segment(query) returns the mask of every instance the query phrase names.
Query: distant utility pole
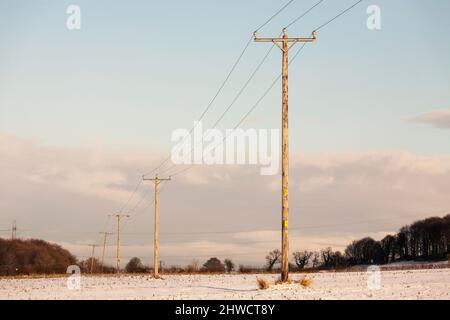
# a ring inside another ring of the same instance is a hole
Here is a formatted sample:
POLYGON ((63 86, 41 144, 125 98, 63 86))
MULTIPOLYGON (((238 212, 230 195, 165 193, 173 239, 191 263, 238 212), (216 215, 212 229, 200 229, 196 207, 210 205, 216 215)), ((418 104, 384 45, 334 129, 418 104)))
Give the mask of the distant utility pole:
POLYGON ((103 245, 102 256, 101 265, 101 269, 102 273, 104 269, 104 265, 105 253, 106 249, 107 237, 108 235, 112 235, 112 233, 105 232, 101 232, 99 233, 104 235, 103 245))
POLYGON ((17 231, 17 229, 16 220, 13 221, 12 230, 11 239, 14 240, 16 239, 17 231))
POLYGON ((91 260, 90 269, 90 273, 93 273, 94 267, 95 250, 96 244, 91 244, 88 246, 92 247, 91 260))
POLYGON ((289 257, 288 221, 289 215, 288 195, 289 167, 288 133, 288 51, 295 43, 302 42, 312 42, 316 40, 316 32, 312 32, 312 38, 288 38, 287 33, 287 28, 284 28, 282 38, 257 38, 256 31, 254 34, 254 42, 271 42, 279 47, 282 52, 282 190, 281 194, 282 202, 282 256, 281 279, 282 283, 288 281, 289 265, 288 261, 289 257))
POLYGON ((159 219, 158 214, 158 203, 159 185, 161 181, 169 181, 171 180, 170 176, 169 178, 160 178, 159 179, 157 175, 153 178, 147 178, 143 177, 144 182, 145 181, 153 181, 155 186, 155 194, 154 205, 155 209, 154 224, 154 276, 158 278, 158 223, 159 219))
POLYGON ((124 217, 130 217, 129 215, 121 214, 111 215, 114 216, 117 218, 116 242, 116 247, 117 245, 116 252, 116 273, 120 273, 120 226, 121 218, 124 217))

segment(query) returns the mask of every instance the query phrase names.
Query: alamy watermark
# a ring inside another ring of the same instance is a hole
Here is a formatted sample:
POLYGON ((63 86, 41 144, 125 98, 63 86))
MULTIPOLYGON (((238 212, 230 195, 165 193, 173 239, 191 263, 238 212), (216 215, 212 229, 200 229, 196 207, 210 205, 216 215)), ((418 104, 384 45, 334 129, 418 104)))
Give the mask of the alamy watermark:
POLYGON ((67 280, 67 288, 70 290, 80 290, 81 288, 81 270, 79 266, 77 265, 71 265, 67 268, 66 273, 70 274, 70 275, 67 280))
POLYGON ((367 28, 370 30, 381 30, 381 8, 377 5, 371 5, 367 7, 366 13, 369 15, 366 22, 367 28))
POLYGON ((260 175, 274 175, 278 173, 280 161, 280 135, 278 129, 228 129, 223 132, 218 129, 208 129, 203 132, 203 127, 202 122, 195 122, 193 130, 181 129, 177 129, 172 132, 171 140, 176 143, 172 149, 171 155, 171 159, 174 164, 179 164, 234 165, 260 165, 260 175))
POLYGON ((379 266, 373 265, 368 267, 366 271, 367 279, 367 288, 370 290, 377 290, 381 289, 381 270, 379 266))
POLYGON ((67 29, 72 30, 80 30, 81 28, 81 8, 77 5, 72 4, 67 7, 66 12, 69 16, 67 17, 66 24, 67 29))

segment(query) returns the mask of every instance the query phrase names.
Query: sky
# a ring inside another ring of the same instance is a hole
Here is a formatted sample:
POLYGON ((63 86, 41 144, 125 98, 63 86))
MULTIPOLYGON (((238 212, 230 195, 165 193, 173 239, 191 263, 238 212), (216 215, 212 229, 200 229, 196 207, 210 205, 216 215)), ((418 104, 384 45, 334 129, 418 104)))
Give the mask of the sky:
MULTIPOLYGON (((0 0, 0 213, 0 230, 9 229, 13 220, 17 220, 20 236, 39 237, 62 244, 82 258, 90 253, 89 243, 102 241, 98 232, 115 228, 114 220, 106 217, 122 209, 133 217, 125 221, 123 261, 137 254, 150 265, 152 229, 151 184, 143 183, 128 203, 129 198, 141 176, 167 157, 172 147, 171 133, 178 128, 190 129, 212 98, 255 29, 284 5, 285 1, 101 1, 0 0), (73 3, 81 8, 81 30, 68 30, 66 9, 73 3)), ((443 1, 379 1, 363 2, 319 31, 317 41, 306 46, 289 68, 289 97, 291 178, 290 204, 291 248, 296 249, 317 249, 328 245, 341 250, 352 240, 368 235, 377 239, 416 219, 450 212, 450 44, 448 40, 450 3, 443 1), (378 5, 381 10, 381 30, 369 30, 366 25, 368 5, 378 5)), ((280 176, 260 176, 258 166, 197 166, 164 185, 160 195, 161 227, 161 258, 168 264, 180 264, 210 256, 231 257, 241 263, 263 264, 265 252, 279 246, 280 176)), ((282 54, 276 47, 218 127, 222 130, 233 128, 280 72, 282 54)), ((252 42, 227 84, 204 118, 204 127, 211 126, 229 104, 268 50, 271 44, 252 42)), ((243 123, 241 128, 280 129, 281 89, 278 83, 243 123)), ((291 37, 307 37, 316 28, 352 4, 353 0, 325 1, 287 30, 291 37)), ((257 33, 262 37, 277 36, 283 27, 318 1, 296 1, 257 33)), ((108 262, 114 258, 113 237, 108 241, 108 262)))

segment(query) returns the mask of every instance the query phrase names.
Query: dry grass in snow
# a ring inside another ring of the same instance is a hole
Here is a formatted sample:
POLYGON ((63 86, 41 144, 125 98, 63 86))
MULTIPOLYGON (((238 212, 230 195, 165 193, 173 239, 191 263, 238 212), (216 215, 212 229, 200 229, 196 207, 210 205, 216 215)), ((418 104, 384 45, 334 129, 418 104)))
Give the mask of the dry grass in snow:
POLYGON ((313 281, 310 277, 309 279, 306 275, 304 276, 302 276, 300 280, 297 282, 303 287, 310 287, 312 285, 313 281))
POLYGON ((257 282, 259 289, 264 290, 264 289, 268 289, 270 286, 269 282, 265 279, 261 277, 257 277, 257 282))

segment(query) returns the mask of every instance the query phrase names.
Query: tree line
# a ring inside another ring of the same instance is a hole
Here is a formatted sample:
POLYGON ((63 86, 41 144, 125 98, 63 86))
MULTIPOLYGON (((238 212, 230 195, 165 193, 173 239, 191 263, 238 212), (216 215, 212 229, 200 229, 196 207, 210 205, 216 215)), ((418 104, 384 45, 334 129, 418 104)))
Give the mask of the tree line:
MULTIPOLYGON (((395 235, 387 235, 379 241, 367 237, 354 241, 348 245, 343 253, 339 251, 333 251, 332 248, 326 248, 318 252, 306 251, 294 252, 293 256, 296 268, 303 269, 307 266, 314 268, 335 268, 366 264, 385 264, 397 261, 405 261, 409 260, 424 261, 442 260, 447 259, 450 252, 450 214, 443 217, 432 217, 417 221, 409 225, 403 226, 395 235)), ((273 250, 266 258, 268 270, 272 268, 278 255, 273 250)))
MULTIPOLYGON (((293 263, 289 263, 290 270, 319 269, 332 269, 349 267, 357 265, 378 264, 385 264, 397 261, 420 260, 427 261, 447 259, 450 252, 450 214, 443 217, 432 217, 414 222, 410 225, 403 226, 396 234, 388 235, 378 241, 368 237, 356 240, 349 244, 343 252, 334 250, 330 247, 317 251, 297 251, 292 253, 293 263)), ((198 272, 230 272, 235 271, 243 273, 279 271, 277 267, 281 262, 281 251, 277 249, 271 251, 265 256, 265 267, 258 267, 242 265, 237 266, 229 259, 225 259, 223 263, 216 256, 209 259, 201 266, 196 259, 185 268, 172 266, 164 270, 169 273, 198 272)), ((127 271, 132 272, 127 265, 127 271)))
MULTIPOLYGON (((379 241, 367 237, 354 241, 347 246, 344 252, 335 251, 330 247, 317 251, 297 251, 292 253, 293 263, 289 263, 291 270, 340 268, 368 264, 384 264, 397 261, 412 260, 435 260, 446 259, 450 253, 450 214, 443 217, 430 217, 402 227, 396 234, 386 236, 379 241)), ((96 258, 79 261, 68 251, 58 245, 35 239, 27 240, 20 239, 8 240, 0 238, 0 275, 33 274, 65 273, 69 265, 79 265, 83 273, 110 273, 116 270, 112 267, 101 264, 96 258)), ((212 257, 202 264, 198 260, 194 260, 188 265, 184 267, 172 266, 163 269, 166 273, 190 273, 203 272, 218 273, 235 271, 243 273, 269 271, 278 271, 277 267, 281 260, 281 250, 275 249, 267 254, 264 267, 258 267, 242 265, 236 266, 234 262, 230 259, 221 260, 216 257, 212 257)), ((124 271, 132 273, 152 272, 152 268, 144 266, 139 257, 134 257, 127 264, 124 271)))

